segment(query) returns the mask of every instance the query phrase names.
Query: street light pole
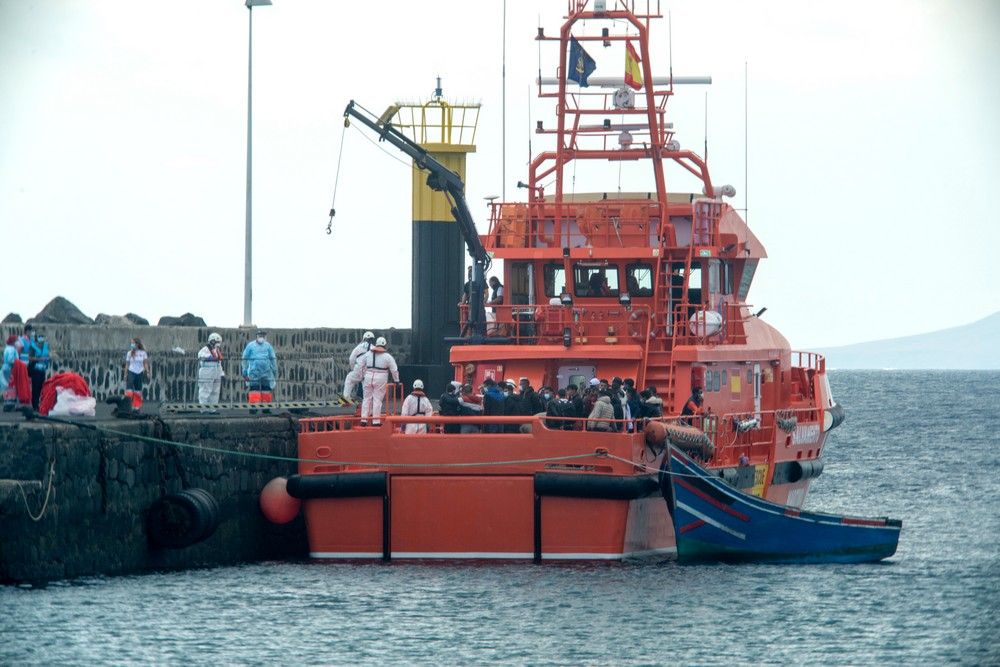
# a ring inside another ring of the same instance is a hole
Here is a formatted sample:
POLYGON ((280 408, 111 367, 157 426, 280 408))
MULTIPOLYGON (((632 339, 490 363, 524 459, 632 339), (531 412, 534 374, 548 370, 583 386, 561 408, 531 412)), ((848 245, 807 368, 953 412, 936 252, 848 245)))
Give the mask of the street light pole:
POLYGON ((248 327, 252 326, 252 11, 254 6, 267 6, 272 4, 271 0, 246 0, 244 5, 248 8, 249 22, 248 51, 248 89, 247 122, 247 159, 246 182, 246 219, 245 242, 245 270, 243 326, 248 327))

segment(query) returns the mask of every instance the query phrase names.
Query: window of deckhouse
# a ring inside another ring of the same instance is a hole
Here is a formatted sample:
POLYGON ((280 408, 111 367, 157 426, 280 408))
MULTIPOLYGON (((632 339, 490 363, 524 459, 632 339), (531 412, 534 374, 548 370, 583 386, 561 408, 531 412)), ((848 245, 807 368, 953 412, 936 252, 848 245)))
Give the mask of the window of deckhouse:
POLYGON ((564 266, 560 263, 549 263, 544 265, 543 270, 543 276, 545 295, 550 298, 561 296, 566 291, 566 279, 564 266))
POLYGON ((743 267, 737 292, 738 299, 741 301, 746 301, 751 282, 758 264, 759 259, 751 259, 746 261, 743 267))
POLYGON ((579 297, 591 297, 595 298, 608 297, 619 297, 618 268, 617 264, 595 264, 587 262, 581 262, 574 265, 574 287, 575 295, 579 297))
POLYGON ((635 263, 626 266, 626 285, 630 296, 635 297, 647 297, 652 296, 653 290, 653 269, 652 265, 644 263, 635 263))
POLYGON ((508 282, 505 288, 505 292, 509 299, 507 302, 513 305, 525 305, 534 302, 531 293, 532 280, 530 275, 532 267, 531 263, 527 262, 511 262, 508 277, 508 282))

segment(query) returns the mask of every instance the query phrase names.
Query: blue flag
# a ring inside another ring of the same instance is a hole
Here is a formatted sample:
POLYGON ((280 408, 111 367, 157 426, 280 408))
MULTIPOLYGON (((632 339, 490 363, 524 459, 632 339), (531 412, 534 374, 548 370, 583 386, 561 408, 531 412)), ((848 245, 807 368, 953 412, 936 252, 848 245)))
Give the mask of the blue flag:
POLYGON ((570 43, 567 79, 577 82, 582 87, 588 87, 588 77, 593 73, 596 68, 596 63, 592 57, 586 52, 575 38, 571 37, 570 43))

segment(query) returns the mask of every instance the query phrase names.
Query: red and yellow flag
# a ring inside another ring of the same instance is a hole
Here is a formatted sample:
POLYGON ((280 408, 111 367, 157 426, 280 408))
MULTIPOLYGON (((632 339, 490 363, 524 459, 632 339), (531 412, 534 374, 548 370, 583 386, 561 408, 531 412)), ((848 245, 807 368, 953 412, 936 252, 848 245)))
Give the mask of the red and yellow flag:
POLYGON ((625 75, 624 80, 625 84, 637 90, 641 90, 643 83, 642 72, 640 66, 641 61, 631 42, 626 42, 625 67, 625 75))

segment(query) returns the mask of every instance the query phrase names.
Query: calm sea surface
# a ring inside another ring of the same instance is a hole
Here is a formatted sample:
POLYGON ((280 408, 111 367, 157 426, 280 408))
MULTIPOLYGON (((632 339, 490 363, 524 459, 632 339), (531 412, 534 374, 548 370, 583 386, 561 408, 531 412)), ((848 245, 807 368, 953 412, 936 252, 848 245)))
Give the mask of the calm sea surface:
POLYGON ((0 588, 0 664, 186 663, 357 664, 745 664, 749 663, 880 664, 1000 664, 1000 372, 876 372, 844 371, 831 373, 835 397, 848 409, 848 420, 830 436, 824 473, 814 484, 805 506, 818 510, 892 516, 905 521, 899 551, 890 561, 872 565, 792 566, 722 566, 632 565, 570 566, 260 564, 230 568, 58 583, 43 589, 0 588))

